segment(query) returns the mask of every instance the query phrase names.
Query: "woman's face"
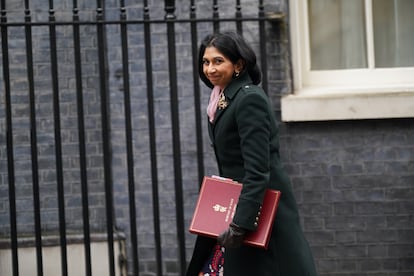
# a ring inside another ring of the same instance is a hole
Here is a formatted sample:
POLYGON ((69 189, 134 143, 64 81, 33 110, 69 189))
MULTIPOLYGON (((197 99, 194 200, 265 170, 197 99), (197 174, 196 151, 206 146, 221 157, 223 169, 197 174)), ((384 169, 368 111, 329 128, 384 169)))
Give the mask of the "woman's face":
POLYGON ((223 89, 232 81, 234 72, 240 72, 241 70, 239 64, 234 64, 216 48, 212 46, 206 48, 203 57, 203 71, 205 75, 214 86, 218 86, 223 89))

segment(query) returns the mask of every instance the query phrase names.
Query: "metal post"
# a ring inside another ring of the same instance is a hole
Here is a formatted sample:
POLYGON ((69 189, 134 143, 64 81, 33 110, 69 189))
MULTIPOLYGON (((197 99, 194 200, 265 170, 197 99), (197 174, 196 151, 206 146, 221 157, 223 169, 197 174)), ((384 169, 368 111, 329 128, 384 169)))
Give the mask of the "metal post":
MULTIPOLYGON (((79 153, 81 185, 83 228, 83 237, 85 257, 85 272, 86 276, 92 276, 91 259, 91 243, 90 234, 89 211, 88 186, 86 152, 86 147, 85 143, 86 139, 85 135, 84 108, 82 78, 82 68, 80 36, 80 29, 78 24, 74 24, 73 27, 74 51, 74 59, 76 86, 77 105, 78 127, 79 153)), ((73 23, 79 23, 79 13, 77 4, 77 0, 73 0, 73 23)))
POLYGON ((7 154, 8 178, 9 204, 10 227, 11 233, 11 250, 12 256, 13 276, 19 276, 19 271, 18 246, 17 239, 16 203, 14 159, 13 148, 12 116, 11 95, 10 78, 9 63, 8 38, 7 16, 5 0, 1 0, 1 33, 3 68, 3 75, 5 90, 6 121, 6 132, 7 154))
MULTIPOLYGON (((205 172, 204 171, 204 163, 203 144, 202 121, 201 107, 200 90, 198 68, 198 46, 197 25, 195 21, 191 21, 191 39, 193 63, 193 73, 194 95, 195 118, 196 136, 197 151, 198 173, 198 183, 201 185, 205 172)), ((190 10, 190 19, 196 19, 196 9, 195 2, 196 1, 192 0, 190 10)))
POLYGON ((99 69, 100 87, 101 113, 102 133, 104 172, 105 191, 107 235, 108 249, 108 255, 109 271, 110 275, 115 275, 114 254, 114 225, 113 202, 112 175, 111 162, 110 129, 108 84, 107 71, 106 44, 104 16, 104 0, 97 0, 96 21, 97 19, 97 35, 98 51, 99 69))
POLYGON ((154 235, 156 259, 156 265, 157 275, 162 276, 162 257, 161 238, 160 221, 159 198, 157 164, 157 148, 156 144, 155 121, 153 86, 152 54, 151 53, 151 43, 150 14, 147 0, 144 0, 144 38, 145 44, 146 70, 147 96, 148 118, 149 138, 151 161, 151 169, 152 191, 153 210, 154 230, 154 235))
POLYGON ((181 270, 181 275, 183 275, 186 267, 185 247, 184 224, 183 197, 181 163, 180 134, 179 117, 179 109, 177 81, 176 60, 175 27, 175 1, 171 0, 166 0, 165 5, 167 28, 168 53, 169 67, 170 92, 171 102, 172 135, 173 143, 174 168, 175 186, 175 190, 176 218, 180 268, 181 270))
MULTIPOLYGON (((34 212, 35 234, 36 255, 37 265, 37 275, 39 276, 43 275, 42 237, 40 209, 39 174, 38 161, 36 115, 35 98, 34 83, 33 60, 32 30, 31 24, 26 24, 25 27, 26 53, 28 82, 30 113, 30 130, 31 152, 32 175, 33 187, 32 186, 33 194, 33 206, 34 212)), ((29 7, 29 1, 25 0, 25 23, 31 23, 31 15, 29 7)))
POLYGON ((136 276, 139 272, 138 247, 137 234, 136 213, 135 190, 134 163, 134 157, 132 132, 131 113, 130 84, 129 86, 129 66, 128 45, 127 26, 126 22, 127 18, 124 0, 121 0, 120 16, 121 24, 120 22, 121 34, 122 60, 123 83, 124 93, 125 124, 126 140, 126 145, 128 181, 129 210, 130 222, 131 249, 132 251, 132 263, 131 272, 136 276))
POLYGON ((67 249, 66 228, 65 209, 64 186, 63 172, 62 155, 61 127, 60 122, 60 106, 59 91, 57 57, 56 29, 55 20, 55 13, 53 5, 53 0, 49 0, 49 22, 50 44, 51 72, 52 80, 53 102, 54 127, 55 143, 55 156, 56 166, 57 188, 59 220, 60 248, 61 246, 61 268, 63 276, 68 276, 67 257, 67 249))

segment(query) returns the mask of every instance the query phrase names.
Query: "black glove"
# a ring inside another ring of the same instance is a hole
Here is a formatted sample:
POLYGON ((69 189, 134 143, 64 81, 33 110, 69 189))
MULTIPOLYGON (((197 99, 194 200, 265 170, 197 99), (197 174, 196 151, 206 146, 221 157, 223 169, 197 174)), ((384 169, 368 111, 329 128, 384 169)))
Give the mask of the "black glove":
POLYGON ((232 222, 231 224, 230 222, 229 228, 221 234, 219 235, 218 239, 218 243, 226 248, 237 248, 241 246, 242 244, 247 231, 244 229, 239 227, 239 226, 232 222))

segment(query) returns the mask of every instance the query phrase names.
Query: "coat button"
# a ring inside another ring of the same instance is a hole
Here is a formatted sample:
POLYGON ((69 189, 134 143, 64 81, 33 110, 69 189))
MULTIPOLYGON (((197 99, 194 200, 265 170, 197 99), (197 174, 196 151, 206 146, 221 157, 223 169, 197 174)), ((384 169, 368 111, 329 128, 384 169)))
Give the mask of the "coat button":
POLYGON ((258 223, 256 221, 254 224, 255 227, 258 227, 258 223))

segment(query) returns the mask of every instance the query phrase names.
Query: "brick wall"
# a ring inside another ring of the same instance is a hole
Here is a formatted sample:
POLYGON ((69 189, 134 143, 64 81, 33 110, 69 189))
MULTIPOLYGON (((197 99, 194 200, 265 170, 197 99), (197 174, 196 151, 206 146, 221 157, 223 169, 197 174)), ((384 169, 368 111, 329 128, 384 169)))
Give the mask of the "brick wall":
POLYGON ((413 218, 414 204, 412 199, 414 178, 414 119, 396 119, 394 120, 372 120, 282 124, 281 146, 285 165, 292 179, 292 183, 301 212, 303 225, 307 236, 312 246, 320 275, 412 275, 414 262, 413 256, 414 240, 413 218))

